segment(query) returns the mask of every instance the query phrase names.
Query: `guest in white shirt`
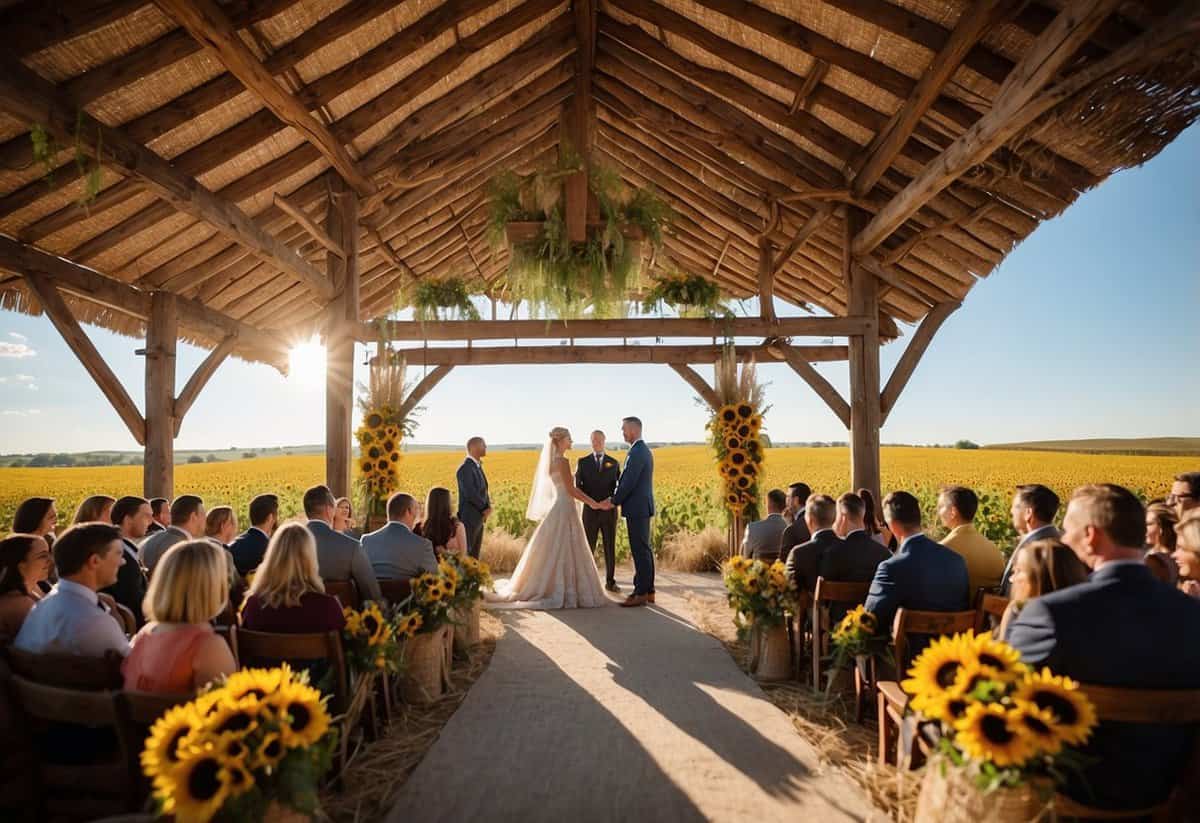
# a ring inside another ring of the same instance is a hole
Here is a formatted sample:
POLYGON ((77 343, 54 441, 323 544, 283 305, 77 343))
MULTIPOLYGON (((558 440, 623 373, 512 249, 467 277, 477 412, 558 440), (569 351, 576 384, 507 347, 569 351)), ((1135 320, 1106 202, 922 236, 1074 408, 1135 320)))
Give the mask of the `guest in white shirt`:
POLYGON ((125 562, 119 528, 108 524, 88 523, 71 527, 55 541, 54 554, 60 578, 50 593, 36 604, 24 622, 14 642, 16 648, 32 653, 63 653, 102 658, 110 650, 125 656, 129 651, 129 644, 117 620, 100 601, 97 591, 116 582, 120 566, 125 562))

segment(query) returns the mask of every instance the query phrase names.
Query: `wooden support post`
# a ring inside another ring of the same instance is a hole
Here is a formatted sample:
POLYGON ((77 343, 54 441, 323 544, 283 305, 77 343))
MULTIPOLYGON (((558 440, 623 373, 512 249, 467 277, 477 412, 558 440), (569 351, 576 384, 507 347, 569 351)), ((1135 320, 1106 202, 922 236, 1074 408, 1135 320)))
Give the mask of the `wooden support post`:
POLYGON ((671 363, 670 368, 689 384, 714 412, 721 406, 717 395, 713 388, 698 374, 687 365, 679 363, 671 363))
POLYGON ((147 498, 160 497, 171 499, 174 495, 173 485, 175 424, 174 415, 178 320, 176 294, 156 290, 151 296, 151 309, 147 327, 145 354, 145 407, 146 437, 144 459, 144 494, 147 498))
POLYGON ((331 176, 331 198, 327 220, 327 234, 346 251, 344 259, 331 254, 327 258, 328 275, 338 292, 326 309, 325 335, 326 355, 326 483, 335 497, 348 496, 351 488, 351 477, 354 345, 358 320, 359 282, 357 238, 358 234, 358 198, 339 177, 331 176))
MULTIPOLYGON (((850 402, 850 436, 853 489, 867 488, 880 500, 880 428, 881 424, 880 391, 879 335, 877 326, 872 325, 863 334, 852 336, 849 341, 850 402)), ((864 223, 864 214, 855 207, 847 207, 844 222, 843 274, 847 283, 848 312, 873 318, 878 317, 878 281, 854 263, 851 246, 859 229, 864 223)))

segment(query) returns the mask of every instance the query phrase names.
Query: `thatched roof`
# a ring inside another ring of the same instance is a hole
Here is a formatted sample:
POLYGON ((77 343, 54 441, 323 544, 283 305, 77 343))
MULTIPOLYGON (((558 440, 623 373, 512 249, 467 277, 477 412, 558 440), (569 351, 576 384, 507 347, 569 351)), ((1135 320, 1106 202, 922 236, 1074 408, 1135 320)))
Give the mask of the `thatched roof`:
MULTIPOLYGON (((731 296, 758 292, 758 242, 763 232, 778 251, 819 211, 815 230, 773 280, 777 298, 837 314, 848 310, 842 267, 844 201, 876 214, 990 111, 1011 71, 1056 19, 1056 0, 989 4, 919 0, 756 0, 599 0, 588 88, 594 102, 594 160, 614 166, 630 184, 655 186, 679 213, 665 249, 681 267, 715 277, 731 296), (863 186, 860 174, 890 130, 906 128, 898 148, 863 186), (964 11, 990 5, 994 16, 974 28, 964 11), (928 79, 948 66, 947 79, 929 88, 928 79), (959 58, 945 44, 966 43, 959 58)), ((553 156, 564 132, 562 110, 576 92, 578 19, 569 3, 552 0, 229 0, 219 7, 281 90, 315 115, 375 190, 360 202, 361 313, 364 320, 390 310, 396 290, 414 277, 481 276, 498 292, 508 256, 485 242, 485 184, 497 171, 529 169, 553 156)), ((982 161, 973 164, 883 234, 862 259, 884 284, 879 307, 896 321, 917 322, 939 303, 958 301, 1030 232, 1114 172, 1153 157, 1200 113, 1200 65, 1195 30, 1175 25, 1175 38, 1149 38, 1167 14, 1194 25, 1194 2, 1122 2, 1072 53, 1050 85, 1086 75, 982 161)), ((277 193, 322 222, 333 161, 309 135, 286 123, 171 15, 142 0, 22 1, 0 9, 1 72, 31 71, 30 84, 150 149, 324 272, 326 248, 273 200, 277 193)), ((144 290, 169 289, 255 329, 299 336, 319 324, 327 298, 295 274, 174 201, 117 162, 103 160, 101 190, 87 206, 77 204, 85 186, 68 143, 45 165, 35 161, 28 116, 0 111, 0 233, 144 290)), ((141 318, 74 296, 81 317, 124 333, 141 334, 141 318)), ((16 270, 0 276, 0 302, 22 310, 37 310, 16 270)), ((198 342, 213 344, 203 331, 183 330, 198 342)))

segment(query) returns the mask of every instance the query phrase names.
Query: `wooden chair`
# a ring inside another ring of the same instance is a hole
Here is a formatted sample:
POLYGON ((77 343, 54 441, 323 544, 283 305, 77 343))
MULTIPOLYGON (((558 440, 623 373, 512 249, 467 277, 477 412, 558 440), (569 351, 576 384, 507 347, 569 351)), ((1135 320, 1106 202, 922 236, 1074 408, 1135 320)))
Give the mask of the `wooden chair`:
POLYGON ((356 585, 352 579, 344 580, 328 580, 324 581, 326 593, 338 598, 343 607, 358 609, 362 606, 361 597, 356 585))
MULTIPOLYGON (((917 738, 917 722, 914 716, 905 714, 908 698, 897 681, 881 681, 876 684, 879 737, 879 763, 887 763, 889 750, 896 746, 896 764, 903 769, 915 766, 921 747, 917 738)), ((908 667, 909 635, 915 634, 939 636, 964 632, 975 628, 977 614, 975 610, 954 612, 919 611, 899 608, 893 622, 893 646, 898 678, 908 667)))
POLYGON ((399 578, 397 579, 379 579, 378 583, 380 587, 383 598, 388 602, 394 605, 398 604, 409 598, 411 594, 411 578, 399 578))
POLYGON ((1112 810, 1087 806, 1060 794, 1055 797, 1055 813, 1057 817, 1096 820, 1118 820, 1147 819, 1156 822, 1192 820, 1198 808, 1200 785, 1200 689, 1170 690, 1122 688, 1082 683, 1080 687, 1095 707, 1099 721, 1105 722, 1156 725, 1196 725, 1191 756, 1171 796, 1161 804, 1148 808, 1128 810, 1112 810))
POLYGON ((788 618, 787 625, 794 677, 798 681, 802 681, 805 658, 806 642, 805 619, 810 610, 812 595, 806 591, 801 591, 798 595, 795 611, 788 618))
POLYGON ((1008 598, 980 589, 976 599, 976 614, 975 633, 979 634, 991 631, 994 625, 998 625, 1010 601, 1008 598))
POLYGON ((812 599, 812 678, 813 688, 818 691, 822 691, 821 674, 821 660, 827 650, 828 630, 832 628, 829 624, 829 603, 838 603, 857 605, 864 603, 870 587, 870 582, 840 582, 818 577, 812 599))
POLYGON ((115 697, 117 705, 118 720, 121 725, 123 738, 131 743, 126 750, 129 772, 139 780, 139 799, 143 802, 150 795, 151 785, 141 772, 140 754, 150 729, 157 720, 170 709, 193 699, 195 695, 191 693, 169 695, 129 690, 117 693, 115 697))
POLYGON ((100 815, 138 811, 140 807, 140 770, 129 771, 138 758, 128 750, 138 745, 125 737, 116 706, 115 692, 69 689, 35 682, 15 673, 10 680, 11 692, 27 723, 27 733, 30 737, 53 724, 66 724, 93 729, 110 729, 117 747, 111 756, 91 763, 64 765, 48 762, 40 755, 36 760, 36 788, 39 798, 39 819, 67 818, 91 820, 100 815))
POLYGON ((34 790, 34 758, 30 740, 23 734, 25 726, 19 707, 11 693, 12 669, 4 660, 0 660, 0 741, 4 741, 0 748, 0 819, 15 821, 34 821, 36 800, 34 790))
POLYGON ((9 646, 6 650, 7 659, 13 673, 37 683, 81 690, 116 690, 122 687, 121 665, 123 658, 115 652, 110 652, 101 658, 57 653, 36 654, 9 646))

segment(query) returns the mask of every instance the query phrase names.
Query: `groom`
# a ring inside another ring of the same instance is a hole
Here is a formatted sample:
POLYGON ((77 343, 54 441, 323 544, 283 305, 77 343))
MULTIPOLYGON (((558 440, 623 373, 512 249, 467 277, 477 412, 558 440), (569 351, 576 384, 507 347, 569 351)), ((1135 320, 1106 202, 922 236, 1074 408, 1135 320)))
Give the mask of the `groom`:
POLYGON ((609 501, 612 506, 621 506, 621 512, 625 519, 635 568, 634 591, 620 606, 635 607, 654 602, 654 559, 650 542, 650 522, 655 513, 653 490, 653 455, 642 439, 642 423, 638 417, 625 417, 622 424, 622 433, 630 448, 616 489, 609 501))
POLYGON ((459 504, 457 515, 459 520, 464 525, 467 536, 467 553, 472 557, 478 559, 480 555, 485 522, 490 516, 492 512, 487 479, 481 461, 488 451, 483 437, 476 436, 469 439, 466 445, 467 457, 456 473, 459 504))

